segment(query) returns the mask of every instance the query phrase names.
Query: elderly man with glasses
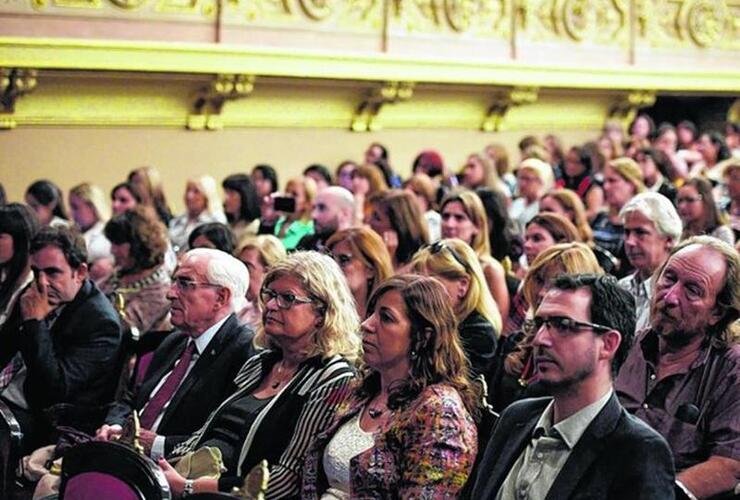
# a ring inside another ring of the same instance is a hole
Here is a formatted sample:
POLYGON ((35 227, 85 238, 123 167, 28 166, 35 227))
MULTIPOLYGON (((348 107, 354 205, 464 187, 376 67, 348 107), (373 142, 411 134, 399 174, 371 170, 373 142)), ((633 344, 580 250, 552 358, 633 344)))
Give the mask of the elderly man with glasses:
POLYGON ((244 362, 256 353, 252 344, 253 332, 240 324, 234 313, 242 307, 249 282, 248 271, 242 262, 223 252, 211 249, 194 249, 185 254, 174 273, 168 297, 171 303, 171 322, 178 330, 167 337, 155 352, 141 384, 133 389, 110 410, 104 426, 96 432, 99 440, 109 440, 120 434, 122 425, 133 409, 138 410, 142 427, 141 440, 147 452, 155 459, 164 456, 201 426, 213 410, 235 390, 234 379, 244 362))
POLYGON ((628 292, 620 288, 615 278, 607 275, 565 275, 557 278, 539 306, 533 320, 538 332, 533 340, 535 361, 541 382, 553 398, 527 399, 514 403, 504 411, 487 447, 478 471, 472 499, 508 499, 531 498, 545 499, 614 498, 673 499, 674 469, 668 445, 659 434, 625 411, 614 393, 611 381, 627 353, 634 328, 634 300, 628 292))

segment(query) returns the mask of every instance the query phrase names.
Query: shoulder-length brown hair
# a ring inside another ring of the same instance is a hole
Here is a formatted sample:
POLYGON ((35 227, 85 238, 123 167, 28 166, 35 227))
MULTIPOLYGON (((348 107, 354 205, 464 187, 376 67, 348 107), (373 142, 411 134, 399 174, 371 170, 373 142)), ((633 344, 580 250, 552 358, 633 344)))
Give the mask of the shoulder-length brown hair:
MULTIPOLYGON (((684 186, 692 186, 700 196, 703 209, 702 212, 702 221, 701 234, 706 234, 710 233, 725 222, 722 217, 721 213, 718 208, 713 196, 712 189, 712 185, 710 181, 702 177, 694 177, 685 181, 684 186)), ((687 238, 695 235, 688 232, 689 229, 688 224, 684 224, 684 233, 681 238, 687 238)))
POLYGON ((571 221, 578 231, 579 235, 579 240, 592 246, 593 244, 593 232, 589 224, 584 204, 580 197, 574 191, 564 188, 559 188, 546 193, 542 198, 550 197, 557 201, 568 214, 571 221))
MULTIPOLYGON (((435 278, 411 274, 403 274, 391 278, 381 283, 373 292, 368 303, 368 311, 372 312, 382 296, 391 291, 398 291, 403 299, 410 324, 411 346, 408 354, 410 362, 410 376, 391 387, 388 400, 388 408, 397 410, 412 401, 429 385, 441 383, 449 384, 457 389, 469 413, 475 417, 479 414, 478 408, 479 394, 469 377, 470 367, 462 347, 458 332, 458 322, 450 304, 449 297, 443 285, 435 278)), ((376 394, 379 390, 379 374, 367 366, 359 389, 360 394, 367 397, 376 394)))
POLYGON ((552 237, 555 243, 568 243, 576 241, 580 241, 580 236, 577 229, 568 219, 561 215, 553 213, 539 213, 532 218, 526 225, 528 227, 534 223, 546 230, 552 237))
POLYGON ((374 286, 393 275, 393 269, 390 255, 381 237, 371 229, 362 225, 361 227, 352 227, 335 232, 327 241, 325 245, 329 250, 333 250, 334 246, 341 242, 345 241, 349 244, 357 258, 372 272, 372 278, 368 281, 367 294, 368 298, 374 286))
POLYGON ((398 244, 395 257, 397 263, 401 265, 410 261, 414 254, 424 245, 429 243, 429 235, 426 221, 413 194, 399 189, 394 189, 372 199, 378 210, 382 210, 388 216, 391 226, 398 236, 398 244))

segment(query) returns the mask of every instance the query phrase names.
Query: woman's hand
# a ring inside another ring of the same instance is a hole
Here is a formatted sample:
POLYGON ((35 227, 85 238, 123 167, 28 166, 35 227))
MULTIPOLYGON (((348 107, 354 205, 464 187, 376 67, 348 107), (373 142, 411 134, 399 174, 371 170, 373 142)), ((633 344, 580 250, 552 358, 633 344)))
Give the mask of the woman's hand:
POLYGON ((159 465, 162 470, 169 485, 172 493, 174 497, 181 497, 185 484, 186 479, 178 473, 166 459, 160 458, 158 462, 159 465))

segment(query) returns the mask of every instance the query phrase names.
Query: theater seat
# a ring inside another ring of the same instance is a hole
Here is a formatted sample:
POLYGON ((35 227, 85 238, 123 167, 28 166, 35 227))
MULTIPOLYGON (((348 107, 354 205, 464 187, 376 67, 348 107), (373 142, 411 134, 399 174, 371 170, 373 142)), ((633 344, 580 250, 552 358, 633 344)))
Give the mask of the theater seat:
POLYGON ((22 452, 21 443, 23 435, 19 423, 8 406, 0 399, 0 498, 7 499, 11 498, 15 483, 15 469, 21 457, 22 452))
POLYGON ((75 447, 69 450, 63 460, 61 476, 60 498, 71 500, 96 500, 106 498, 114 498, 124 500, 162 500, 171 498, 169 487, 163 473, 154 462, 123 445, 113 442, 97 442, 93 441, 75 447))

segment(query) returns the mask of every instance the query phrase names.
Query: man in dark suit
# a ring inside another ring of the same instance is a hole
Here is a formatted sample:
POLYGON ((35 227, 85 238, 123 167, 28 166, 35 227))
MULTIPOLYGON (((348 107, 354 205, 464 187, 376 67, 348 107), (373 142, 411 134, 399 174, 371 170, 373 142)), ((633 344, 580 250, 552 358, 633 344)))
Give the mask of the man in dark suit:
POLYGON ((122 425, 133 409, 139 410, 142 428, 141 439, 145 449, 154 459, 167 455, 176 444, 188 437, 203 424, 211 412, 234 391, 234 377, 245 361, 255 353, 252 343, 253 333, 246 327, 240 325, 234 313, 243 302, 249 282, 248 272, 243 263, 222 251, 210 249, 196 249, 188 252, 182 259, 173 276, 173 283, 168 295, 172 304, 171 321, 179 330, 168 336, 156 350, 141 385, 125 395, 109 412, 105 425, 98 430, 97 439, 108 440, 120 434, 122 425))
POLYGON ((476 499, 647 499, 674 499, 674 471, 670 450, 662 437, 622 408, 613 391, 612 378, 627 353, 634 328, 634 301, 630 294, 619 287, 615 278, 607 275, 566 275, 558 278, 545 296, 535 316, 534 358, 541 382, 553 397, 523 400, 513 404, 504 411, 480 463, 472 497, 476 499))
POLYGON ((23 293, 17 306, 0 332, 0 396, 9 407, 24 431, 24 448, 31 449, 52 439, 50 422, 84 428, 98 412, 96 427, 100 422, 99 408, 112 401, 121 365, 121 328, 118 316, 110 302, 87 277, 87 254, 84 240, 80 235, 66 228, 45 228, 31 242, 31 267, 35 278, 23 293))

